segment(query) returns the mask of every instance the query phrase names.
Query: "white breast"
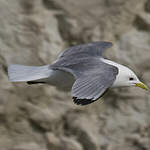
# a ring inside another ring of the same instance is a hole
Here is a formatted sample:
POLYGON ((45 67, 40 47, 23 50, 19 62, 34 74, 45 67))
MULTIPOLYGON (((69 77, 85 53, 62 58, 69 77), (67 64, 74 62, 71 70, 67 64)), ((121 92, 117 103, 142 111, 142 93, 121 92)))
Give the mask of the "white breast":
POLYGON ((56 86, 58 89, 65 90, 63 91, 69 90, 71 89, 73 84, 75 80, 73 75, 67 72, 59 70, 51 70, 51 72, 49 78, 46 79, 46 81, 48 84, 56 86))

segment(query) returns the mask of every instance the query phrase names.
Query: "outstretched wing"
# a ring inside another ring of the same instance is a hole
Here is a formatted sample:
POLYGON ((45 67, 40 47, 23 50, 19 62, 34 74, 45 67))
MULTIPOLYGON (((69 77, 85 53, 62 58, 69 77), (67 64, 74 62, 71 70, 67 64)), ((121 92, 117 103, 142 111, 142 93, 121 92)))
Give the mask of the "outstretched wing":
POLYGON ((79 105, 84 105, 89 104, 99 99, 105 92, 109 87, 111 87, 116 78, 117 73, 118 75, 118 70, 117 68, 106 64, 99 63, 96 65, 97 67, 96 71, 95 69, 92 69, 87 72, 87 73, 82 76, 78 78, 77 79, 73 85, 72 90, 72 95, 75 103, 79 105), (102 66, 103 64, 103 68, 102 66))
POLYGON ((69 48, 60 54, 58 58, 59 59, 66 57, 75 56, 81 57, 85 56, 83 57, 90 56, 101 56, 104 50, 108 49, 108 48, 112 47, 112 43, 110 42, 100 41, 102 42, 92 42, 87 44, 83 44, 75 46, 73 46, 69 48))
POLYGON ((70 73, 73 74, 76 80, 72 88, 72 94, 74 101, 76 104, 85 105, 91 103, 95 101, 100 97, 101 97, 106 90, 107 89, 112 85, 118 73, 118 69, 114 66, 105 63, 100 59, 103 51, 107 48, 111 46, 112 44, 108 42, 93 42, 95 43, 86 44, 73 47, 65 51, 54 64, 52 64, 49 68, 62 70, 70 73))

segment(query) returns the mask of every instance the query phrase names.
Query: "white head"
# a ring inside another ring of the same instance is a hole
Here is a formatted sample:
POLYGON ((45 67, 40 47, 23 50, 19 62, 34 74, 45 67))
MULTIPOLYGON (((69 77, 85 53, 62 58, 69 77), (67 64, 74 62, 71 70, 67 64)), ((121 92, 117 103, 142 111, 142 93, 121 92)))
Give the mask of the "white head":
POLYGON ((124 66, 109 60, 107 60, 105 59, 104 61, 109 64, 116 66, 119 70, 118 74, 115 81, 112 86, 113 87, 118 87, 131 86, 135 86, 148 90, 148 88, 145 84, 141 82, 132 70, 127 67, 124 66))
POLYGON ((118 74, 115 81, 113 85, 115 87, 128 86, 135 85, 135 84, 140 82, 138 78, 133 71, 126 67, 122 65, 118 65, 120 64, 116 65, 116 66, 119 70, 118 74))

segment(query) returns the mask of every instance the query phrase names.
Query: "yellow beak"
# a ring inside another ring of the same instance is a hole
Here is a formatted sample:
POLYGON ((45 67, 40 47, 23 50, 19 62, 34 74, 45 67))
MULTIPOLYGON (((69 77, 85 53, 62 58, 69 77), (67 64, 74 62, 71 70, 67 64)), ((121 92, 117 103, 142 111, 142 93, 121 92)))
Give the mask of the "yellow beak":
POLYGON ((137 85, 136 86, 144 89, 147 90, 149 89, 144 83, 140 82, 135 84, 137 85))

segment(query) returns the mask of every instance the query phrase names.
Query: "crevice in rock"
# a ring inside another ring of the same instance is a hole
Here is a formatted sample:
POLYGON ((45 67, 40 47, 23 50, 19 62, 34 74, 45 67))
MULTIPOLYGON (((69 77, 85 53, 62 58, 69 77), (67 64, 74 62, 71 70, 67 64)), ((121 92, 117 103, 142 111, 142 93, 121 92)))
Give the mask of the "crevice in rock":
POLYGON ((138 14, 135 18, 135 19, 133 23, 134 26, 139 30, 146 31, 150 31, 150 24, 144 20, 145 19, 140 16, 138 14))
POLYGON ((53 0, 44 0, 42 1, 44 6, 45 6, 45 8, 53 10, 57 10, 62 9, 60 5, 59 5, 53 0))
POLYGON ((42 127, 37 123, 32 120, 33 119, 28 119, 29 122, 34 131, 38 132, 39 133, 45 133, 46 131, 46 129, 42 127))
POLYGON ((144 8, 147 13, 150 13, 150 0, 147 0, 145 4, 145 8, 144 8))
POLYGON ((0 113, 0 123, 2 124, 6 124, 6 118, 5 114, 0 113))
POLYGON ((7 75, 8 73, 7 66, 2 64, 2 68, 5 74, 7 75))
MULTIPOLYGON (((84 150, 97 150, 97 148, 95 144, 95 142, 94 144, 91 140, 91 138, 86 130, 82 129, 83 128, 77 127, 75 125, 75 127, 70 124, 73 124, 69 122, 67 117, 66 116, 68 115, 64 115, 63 119, 64 121, 64 130, 65 136, 69 137, 74 136, 75 136, 77 141, 82 145, 84 150)), ((77 116, 77 113, 80 114, 80 111, 74 112, 75 111, 73 111, 69 113, 70 117, 72 113, 73 116, 75 112, 76 114, 77 116)))
POLYGON ((78 35, 76 35, 76 36, 72 34, 71 29, 72 29, 72 25, 67 21, 66 16, 63 15, 63 14, 60 14, 56 15, 56 17, 58 21, 58 27, 61 37, 65 40, 63 41, 67 41, 68 46, 71 46, 79 44, 84 43, 83 37, 82 37, 78 35))
POLYGON ((136 141, 132 141, 133 146, 137 148, 137 150, 148 150, 144 145, 139 142, 140 141, 134 140, 136 141))
POLYGON ((23 12, 27 14, 32 14, 34 6, 34 5, 33 1, 29 1, 23 0, 21 1, 20 2, 20 3, 23 9, 23 12))
MULTIPOLYGON (((54 10, 56 11, 55 16, 58 22, 58 29, 61 36, 64 41, 67 41, 67 45, 65 46, 72 46, 83 43, 85 42, 83 37, 81 36, 82 34, 83 33, 75 34, 71 31, 74 30, 73 24, 68 21, 70 16, 69 16, 68 12, 57 3, 53 0, 44 0, 42 1, 44 6, 49 10, 54 10), (58 10, 58 14, 57 12, 58 10), (62 13, 59 13, 60 12, 62 13)), ((73 19, 72 17, 71 19, 73 19)))
POLYGON ((7 75, 8 73, 6 64, 7 64, 3 56, 0 55, 0 62, 1 66, 0 66, 4 73, 7 75))

